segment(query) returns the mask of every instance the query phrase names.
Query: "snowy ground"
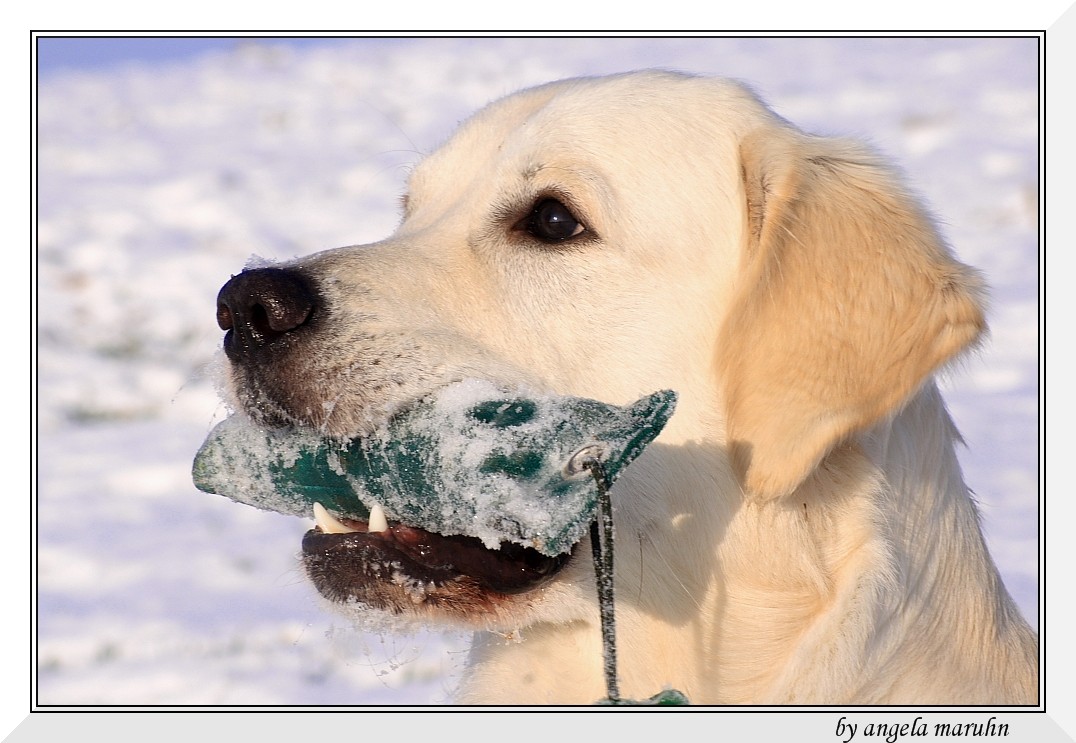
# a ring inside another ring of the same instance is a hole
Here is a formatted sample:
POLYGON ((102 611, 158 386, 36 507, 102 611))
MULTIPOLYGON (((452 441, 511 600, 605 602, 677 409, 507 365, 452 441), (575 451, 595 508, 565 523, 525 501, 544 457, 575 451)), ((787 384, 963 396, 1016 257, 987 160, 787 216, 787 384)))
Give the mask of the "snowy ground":
POLYGON ((295 557, 306 521, 259 512, 195 490, 188 476, 191 458, 212 424, 223 415, 210 379, 221 336, 213 318, 216 290, 254 254, 273 260, 383 237, 392 230, 405 169, 477 106, 521 86, 568 76, 659 65, 750 80, 783 116, 814 132, 863 134, 899 162, 941 220, 960 257, 984 271, 992 286, 992 343, 945 383, 951 408, 969 444, 961 459, 982 505, 988 539, 1011 590, 1032 624, 1039 624, 1038 467, 1038 51, 1035 39, 738 39, 336 41, 295 52, 283 44, 256 43, 165 65, 47 75, 38 86, 37 419, 37 595, 36 700, 39 705, 438 704, 446 701, 463 655, 464 638, 427 635, 405 638, 357 632, 325 610, 297 568, 295 557))

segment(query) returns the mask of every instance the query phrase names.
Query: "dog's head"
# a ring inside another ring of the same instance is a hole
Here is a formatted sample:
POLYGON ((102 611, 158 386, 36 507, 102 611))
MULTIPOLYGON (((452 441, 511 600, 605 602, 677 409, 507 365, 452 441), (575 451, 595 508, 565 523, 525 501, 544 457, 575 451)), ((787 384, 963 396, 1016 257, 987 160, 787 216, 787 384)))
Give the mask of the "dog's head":
MULTIPOLYGON (((340 437, 361 436, 411 402, 452 381, 474 377, 618 403, 667 387, 680 393, 678 411, 656 447, 628 469, 614 493, 620 537, 653 550, 690 516, 698 529, 713 529, 706 502, 782 497, 794 491, 837 446, 906 402, 930 373, 980 336, 983 326, 976 277, 951 257, 924 214, 872 154, 857 145, 804 135, 773 114, 742 86, 722 81, 655 72, 556 83, 509 96, 478 113, 411 173, 399 229, 382 243, 331 250, 278 266, 241 273, 223 287, 217 308, 235 403, 266 424, 300 424, 340 437)), ((409 613, 510 628, 535 619, 577 618, 593 587, 586 560, 548 558, 514 546, 494 552, 467 538, 438 536, 400 523, 374 535, 355 522, 356 533, 308 538, 304 554, 308 571, 324 596, 409 613)), ((647 559, 625 551, 625 571, 647 559)), ((717 535, 702 536, 699 549, 711 549, 717 535)))

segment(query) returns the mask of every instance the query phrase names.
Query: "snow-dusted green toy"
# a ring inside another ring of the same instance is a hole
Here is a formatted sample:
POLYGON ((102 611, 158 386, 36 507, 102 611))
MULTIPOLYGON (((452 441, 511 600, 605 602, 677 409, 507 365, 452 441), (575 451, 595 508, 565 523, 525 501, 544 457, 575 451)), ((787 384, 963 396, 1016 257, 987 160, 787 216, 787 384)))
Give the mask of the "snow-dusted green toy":
POLYGON ((608 485, 658 436, 674 410, 677 395, 670 391, 655 392, 628 406, 615 406, 588 399, 505 392, 486 382, 468 381, 448 386, 395 417, 376 434, 344 442, 299 429, 265 429, 238 415, 224 420, 210 434, 195 458, 192 475, 197 488, 263 509, 310 517, 315 502, 338 516, 368 520, 372 513, 445 535, 460 534, 480 538, 490 549, 507 540, 553 556, 566 552, 586 534, 597 509, 598 487, 583 465, 589 457, 601 462, 608 485))

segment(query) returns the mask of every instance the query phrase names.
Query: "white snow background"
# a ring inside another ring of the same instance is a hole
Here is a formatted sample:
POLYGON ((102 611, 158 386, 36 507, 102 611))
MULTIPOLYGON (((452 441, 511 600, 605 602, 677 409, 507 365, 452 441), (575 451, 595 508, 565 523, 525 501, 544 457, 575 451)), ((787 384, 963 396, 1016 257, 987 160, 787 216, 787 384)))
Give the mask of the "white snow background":
POLYGON ((960 458, 981 506, 988 541, 1009 588, 1033 626, 1039 623, 1038 456, 1039 374, 1038 40, 1034 38, 716 39, 524 39, 326 40, 296 48, 282 40, 247 40, 190 58, 41 73, 37 89, 37 286, 36 701, 37 705, 409 705, 446 703, 465 656, 466 637, 425 634, 409 637, 360 632, 326 609, 302 575, 296 556, 308 521, 270 514, 195 490, 190 480, 190 461, 211 426, 226 413, 213 388, 212 369, 222 336, 214 321, 216 291, 254 255, 273 260, 384 238, 394 228, 406 170, 476 108, 514 89, 562 77, 658 66, 740 78, 752 83, 780 114, 814 133, 862 135, 897 162, 929 205, 961 259, 983 270, 991 286, 991 341, 943 382, 950 408, 968 444, 960 458))

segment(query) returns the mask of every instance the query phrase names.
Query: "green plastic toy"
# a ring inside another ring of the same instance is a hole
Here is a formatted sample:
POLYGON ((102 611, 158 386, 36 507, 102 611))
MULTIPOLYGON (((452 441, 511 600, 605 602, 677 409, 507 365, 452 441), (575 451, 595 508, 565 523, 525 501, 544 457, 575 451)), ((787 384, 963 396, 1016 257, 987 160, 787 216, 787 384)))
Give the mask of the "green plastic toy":
POLYGON ((266 510, 310 517, 314 502, 338 516, 367 520, 376 504, 389 519, 446 535, 459 534, 480 538, 491 549, 508 540, 553 556, 569 551, 587 532, 598 506, 598 486, 584 465, 589 458, 601 463, 608 485, 658 436, 675 409, 676 393, 658 391, 627 406, 615 406, 588 399, 508 393, 486 382, 465 381, 444 388, 396 417, 374 435, 343 442, 300 429, 265 429, 236 414, 215 427, 197 454, 192 469, 197 488, 266 510))

